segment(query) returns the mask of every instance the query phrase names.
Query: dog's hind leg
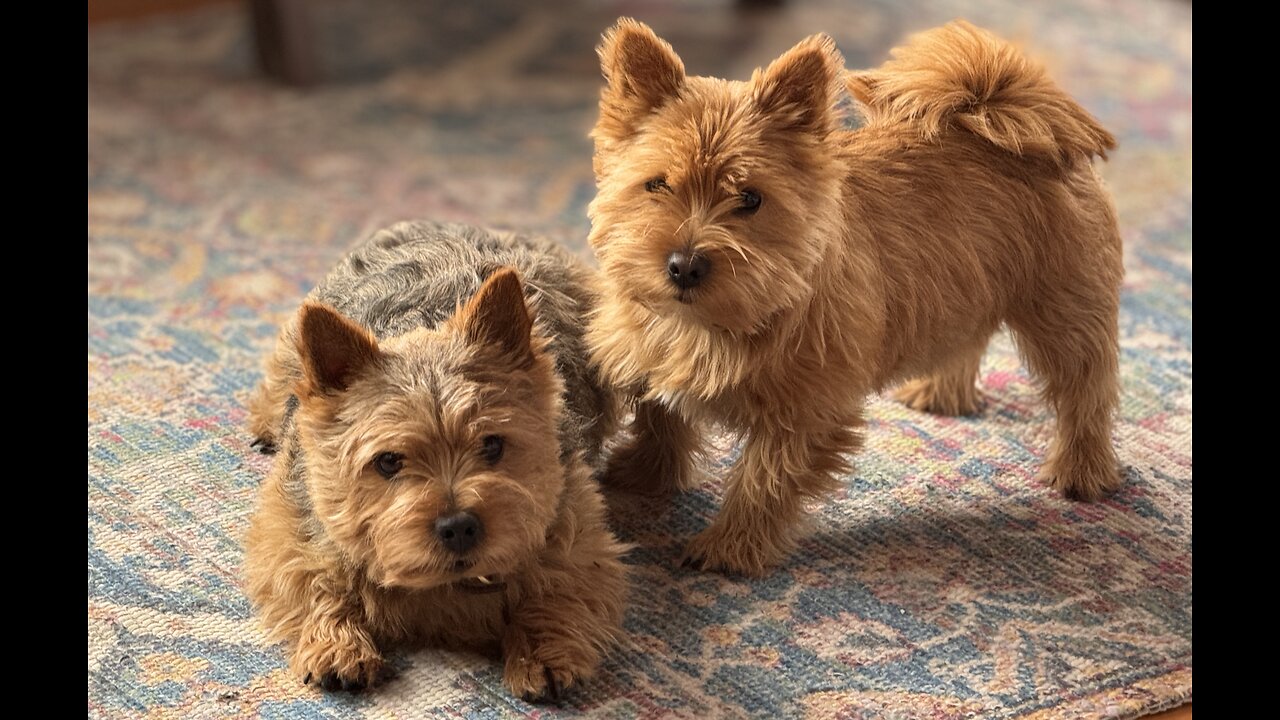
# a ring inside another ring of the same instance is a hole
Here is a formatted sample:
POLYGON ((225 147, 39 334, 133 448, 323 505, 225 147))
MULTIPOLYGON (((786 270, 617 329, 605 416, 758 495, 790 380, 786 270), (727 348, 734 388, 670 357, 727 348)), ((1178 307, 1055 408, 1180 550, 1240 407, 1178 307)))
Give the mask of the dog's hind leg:
POLYGON ((274 348, 264 367, 265 376, 247 400, 248 428, 254 439, 253 444, 260 452, 271 453, 275 450, 295 384, 302 376, 300 361, 293 339, 296 332, 296 318, 290 318, 281 332, 274 348))
POLYGON ((1119 486, 1120 478, 1111 436, 1114 412, 1118 403, 1118 273, 1104 272, 1100 276, 1083 273, 1065 277, 1058 288, 1042 288, 1034 300, 1020 305, 1009 319, 1024 358, 1033 373, 1044 383, 1043 394, 1057 411, 1058 430, 1040 475, 1047 483, 1071 499, 1096 500, 1119 486))
POLYGON ((892 394, 893 398, 913 409, 940 415, 958 416, 975 414, 980 406, 980 398, 976 385, 980 362, 986 348, 987 337, 970 350, 959 353, 929 376, 912 379, 895 389, 892 394))

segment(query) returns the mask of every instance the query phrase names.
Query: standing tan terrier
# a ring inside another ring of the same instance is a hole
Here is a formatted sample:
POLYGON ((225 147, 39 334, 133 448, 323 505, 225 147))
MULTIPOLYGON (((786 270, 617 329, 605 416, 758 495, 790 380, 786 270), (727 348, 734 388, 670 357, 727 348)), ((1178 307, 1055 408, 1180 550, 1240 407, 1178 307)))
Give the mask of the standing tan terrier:
POLYGON ((879 69, 848 74, 830 37, 810 36, 745 82, 689 76, 672 48, 641 23, 625 18, 605 34, 599 50, 606 82, 593 135, 598 194, 591 206, 591 244, 610 283, 587 335, 594 359, 607 377, 638 400, 631 438, 609 460, 608 481, 659 492, 689 485, 702 422, 717 422, 746 436, 740 459, 729 472, 721 514, 688 547, 685 561, 699 567, 762 576, 793 548, 806 502, 832 492, 848 468, 845 455, 859 449, 865 396, 905 380, 895 396, 915 409, 962 415, 976 411, 978 363, 993 332, 1005 322, 1058 415, 1058 433, 1042 469, 1045 481, 1068 497, 1093 501, 1119 485, 1119 473, 1109 434, 1117 398, 1117 315, 1123 256, 1113 205, 1090 161, 1115 146, 1113 137, 1033 64, 1000 39, 961 20, 916 36, 879 69), (842 83, 860 104, 867 123, 860 130, 844 130, 836 107, 842 83))
POLYGON ((247 537, 247 589, 272 638, 290 643, 293 670, 303 682, 356 691, 380 678, 383 644, 413 642, 502 653, 505 684, 518 696, 556 699, 560 690, 594 673, 603 653, 619 638, 625 587, 620 545, 605 525, 604 507, 590 469, 612 424, 612 401, 589 368, 581 333, 592 301, 590 273, 576 258, 544 241, 499 235, 467 226, 406 222, 379 233, 352 253, 321 283, 282 333, 264 382, 251 402, 251 427, 262 444, 279 448, 247 537), (520 277, 535 303, 532 319, 520 277))

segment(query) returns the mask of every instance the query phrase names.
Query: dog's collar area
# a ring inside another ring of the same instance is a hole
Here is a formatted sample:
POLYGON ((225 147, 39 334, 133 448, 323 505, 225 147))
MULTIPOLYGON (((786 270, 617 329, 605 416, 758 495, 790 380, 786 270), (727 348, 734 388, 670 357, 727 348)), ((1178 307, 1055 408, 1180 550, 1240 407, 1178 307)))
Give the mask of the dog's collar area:
POLYGON ((507 585, 497 576, 478 576, 473 578, 467 578, 453 583, 454 587, 463 592, 474 594, 486 594, 504 591, 507 585))

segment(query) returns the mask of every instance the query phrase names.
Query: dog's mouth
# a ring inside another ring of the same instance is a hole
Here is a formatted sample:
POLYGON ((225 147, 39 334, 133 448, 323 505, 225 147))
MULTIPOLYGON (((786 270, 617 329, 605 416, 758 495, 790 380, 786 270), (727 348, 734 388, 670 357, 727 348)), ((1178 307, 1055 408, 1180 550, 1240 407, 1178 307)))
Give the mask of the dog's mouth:
POLYGON ((484 594, 503 591, 506 586, 498 573, 486 573, 482 574, 473 572, 477 561, 465 558, 456 560, 453 565, 453 571, 464 576, 460 579, 450 583, 454 587, 465 592, 476 594, 484 594))
POLYGON ((453 583, 453 586, 462 591, 474 594, 486 594, 504 591, 507 584, 497 575, 481 575, 460 580, 453 583))
MULTIPOLYGON (((691 289, 677 291, 672 297, 681 305, 690 308, 687 312, 683 312, 683 316, 690 318, 695 322, 706 327, 719 332, 731 332, 730 328, 722 324, 709 320, 699 310, 694 309, 695 301, 695 291, 691 289)), ((640 304, 655 315, 666 315, 670 312, 665 312, 660 308, 648 303, 641 302, 640 304)), ((671 310, 669 305, 666 310, 671 310)))
POLYGON ((483 589, 491 586, 504 587, 500 573, 493 568, 480 567, 480 563, 474 558, 457 559, 443 565, 437 562, 431 562, 411 568, 402 569, 386 573, 380 582, 385 586, 423 590, 440 587, 453 586, 487 592, 496 591, 483 589))

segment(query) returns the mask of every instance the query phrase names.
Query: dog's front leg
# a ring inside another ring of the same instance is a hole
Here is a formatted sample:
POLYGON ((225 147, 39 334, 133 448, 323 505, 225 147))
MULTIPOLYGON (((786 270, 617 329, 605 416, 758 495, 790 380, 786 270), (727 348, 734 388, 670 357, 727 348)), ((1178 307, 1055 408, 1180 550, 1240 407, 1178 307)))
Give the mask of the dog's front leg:
POLYGON ((710 526, 691 541, 685 553, 685 563, 701 569, 722 571, 755 577, 764 576, 784 560, 794 547, 802 524, 805 502, 828 494, 838 486, 842 475, 848 468, 844 455, 857 449, 862 439, 855 430, 861 419, 855 417, 846 423, 816 426, 791 423, 789 427, 763 422, 751 429, 739 459, 726 478, 723 508, 710 526))
POLYGON ((315 578, 306 591, 311 597, 306 598, 308 611, 301 621, 291 663, 294 671, 305 683, 317 685, 327 690, 358 691, 377 683, 383 666, 383 660, 370 633, 362 622, 363 612, 354 599, 330 592, 323 578, 315 578))
POLYGON ((637 404, 629 438, 612 451, 602 482, 607 485, 636 493, 651 495, 663 495, 687 489, 692 485, 694 473, 692 461, 701 447, 698 430, 676 412, 655 401, 642 401, 637 404))
POLYGON ((507 624, 502 640, 505 683, 515 695, 531 700, 558 701, 561 692, 594 674, 605 651, 616 644, 622 635, 621 624, 627 589, 625 568, 618 557, 626 549, 618 544, 604 523, 604 506, 598 495, 572 489, 567 492, 583 492, 583 497, 573 503, 581 514, 549 537, 547 550, 539 564, 529 570, 508 592, 507 624))

